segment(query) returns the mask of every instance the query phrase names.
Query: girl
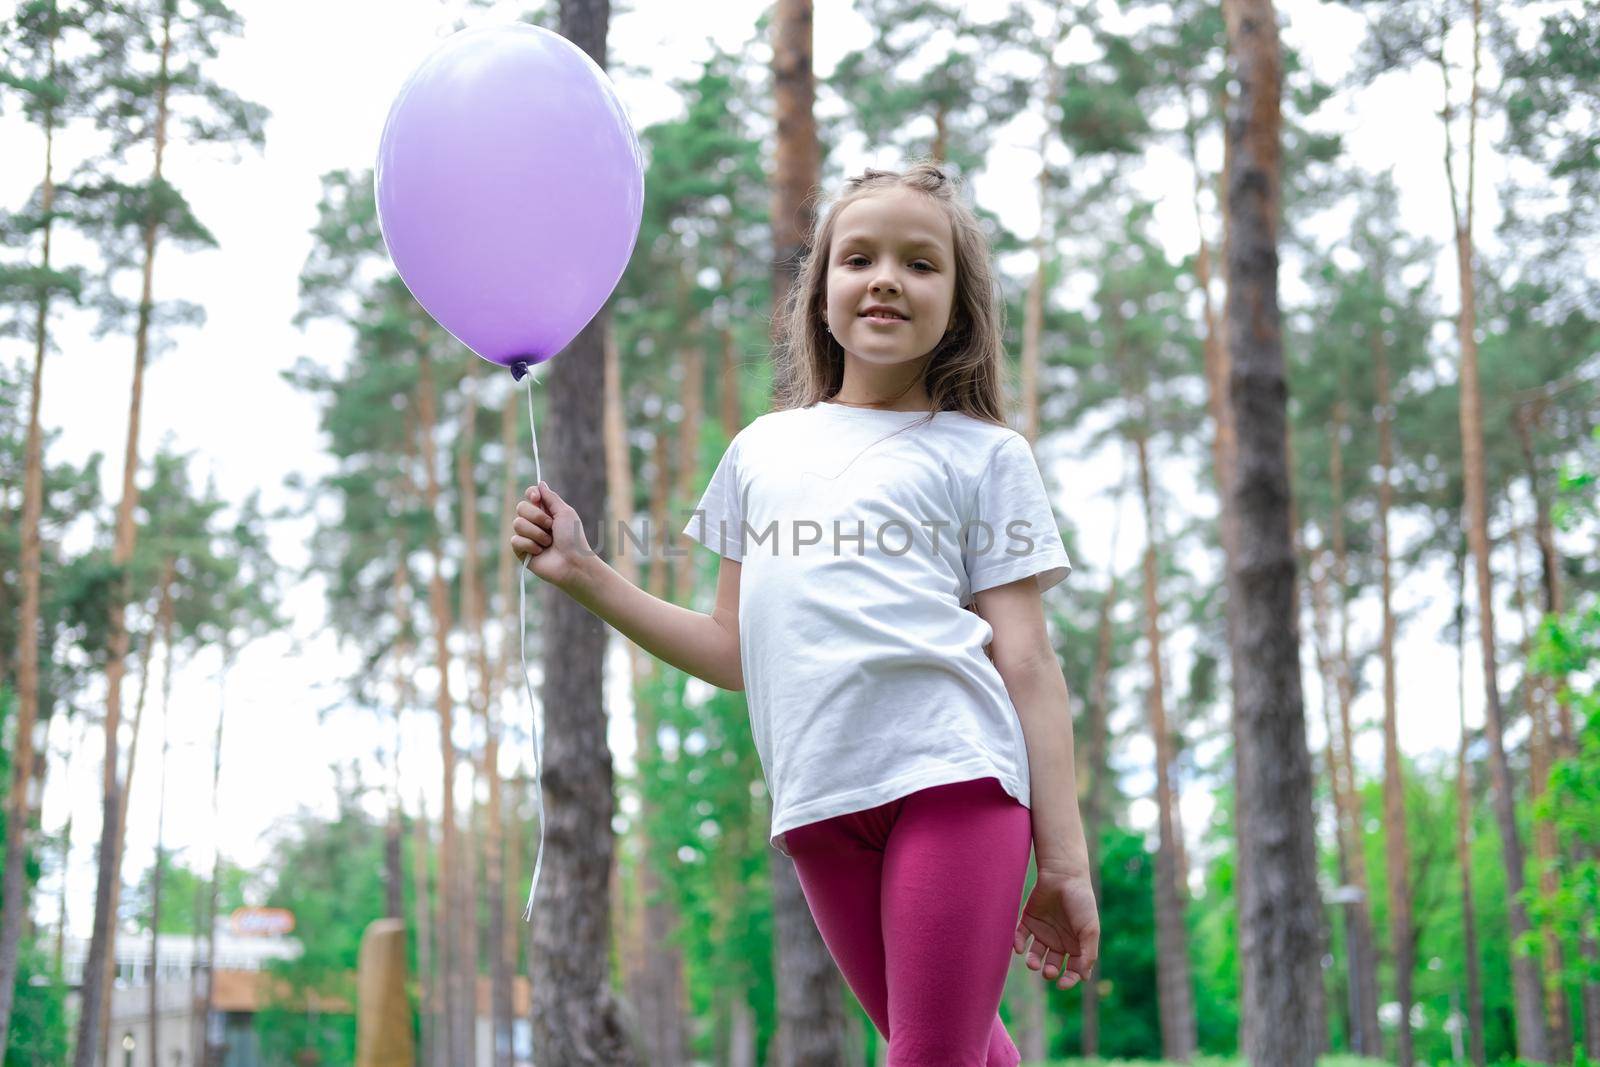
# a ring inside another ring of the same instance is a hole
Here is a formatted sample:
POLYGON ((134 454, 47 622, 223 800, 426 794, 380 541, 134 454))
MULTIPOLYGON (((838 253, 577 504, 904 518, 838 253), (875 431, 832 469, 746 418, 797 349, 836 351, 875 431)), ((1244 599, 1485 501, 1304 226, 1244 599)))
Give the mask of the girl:
POLYGON ((1098 922, 1078 808, 1066 685, 1046 632, 1040 594, 1071 570, 1031 448, 1001 417, 1001 304, 981 226, 940 167, 921 162, 902 173, 868 169, 822 216, 780 322, 777 404, 731 441, 684 533, 722 555, 715 607, 709 616, 664 602, 629 584, 588 547, 578 514, 542 481, 517 506, 510 546, 532 570, 654 655, 721 688, 746 691, 754 737, 772 804, 771 843, 789 856, 823 940, 865 1011, 888 1040, 892 1067, 1015 1067, 1021 1057, 997 1015, 1007 971, 1006 943, 1062 990, 1089 976, 1098 954, 1098 922), (1037 884, 1017 919, 1031 845, 1037 855, 1037 884))

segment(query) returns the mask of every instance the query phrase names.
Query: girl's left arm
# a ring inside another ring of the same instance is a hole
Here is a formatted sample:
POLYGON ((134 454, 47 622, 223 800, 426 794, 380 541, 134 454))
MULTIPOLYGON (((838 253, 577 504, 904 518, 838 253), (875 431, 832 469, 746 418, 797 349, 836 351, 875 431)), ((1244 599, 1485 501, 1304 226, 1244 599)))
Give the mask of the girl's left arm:
POLYGON ((1073 737, 1066 682, 1047 633, 1041 596, 1034 575, 976 593, 976 612, 989 623, 994 634, 989 652, 1016 708, 1025 735, 1031 784, 1030 801, 1036 862, 1039 870, 1074 877, 1089 877, 1087 846, 1078 803, 1073 737))

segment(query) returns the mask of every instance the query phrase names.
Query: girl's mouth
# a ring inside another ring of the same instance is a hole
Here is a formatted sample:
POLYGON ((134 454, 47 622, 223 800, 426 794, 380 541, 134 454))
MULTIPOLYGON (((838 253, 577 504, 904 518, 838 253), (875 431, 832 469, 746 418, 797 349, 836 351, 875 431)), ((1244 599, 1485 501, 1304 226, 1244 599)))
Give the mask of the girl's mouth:
POLYGON ((864 317, 868 323, 879 325, 893 325, 906 323, 908 320, 894 316, 882 315, 868 315, 864 317))

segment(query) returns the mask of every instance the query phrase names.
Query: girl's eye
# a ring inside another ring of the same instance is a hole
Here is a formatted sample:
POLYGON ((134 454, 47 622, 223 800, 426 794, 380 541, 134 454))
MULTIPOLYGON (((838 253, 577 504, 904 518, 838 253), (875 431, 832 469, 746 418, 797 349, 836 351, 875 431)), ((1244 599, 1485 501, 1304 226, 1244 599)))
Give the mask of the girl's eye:
MULTIPOLYGON (((858 259, 865 263, 867 258, 859 254, 855 254, 846 258, 844 262, 846 266, 855 266, 858 259)), ((932 265, 926 261, 918 260, 911 265, 915 268, 924 268, 928 271, 934 271, 935 269, 932 265)))

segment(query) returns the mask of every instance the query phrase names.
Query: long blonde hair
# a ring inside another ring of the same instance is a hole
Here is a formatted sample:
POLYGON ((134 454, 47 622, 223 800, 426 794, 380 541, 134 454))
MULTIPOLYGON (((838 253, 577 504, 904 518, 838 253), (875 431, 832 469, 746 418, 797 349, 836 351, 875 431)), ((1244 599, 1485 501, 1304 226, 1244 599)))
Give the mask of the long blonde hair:
POLYGON ((843 383, 845 351, 826 327, 826 295, 829 254, 838 216, 844 207, 863 197, 897 187, 913 189, 928 196, 944 210, 952 226, 955 266, 955 285, 952 324, 927 361, 922 380, 931 401, 929 420, 939 411, 957 411, 987 422, 1006 425, 1002 395, 1004 306, 992 267, 990 244, 975 213, 960 196, 959 184, 935 162, 917 159, 904 172, 870 168, 846 181, 843 193, 820 215, 807 251, 776 320, 774 410, 806 407, 836 395, 843 383))

